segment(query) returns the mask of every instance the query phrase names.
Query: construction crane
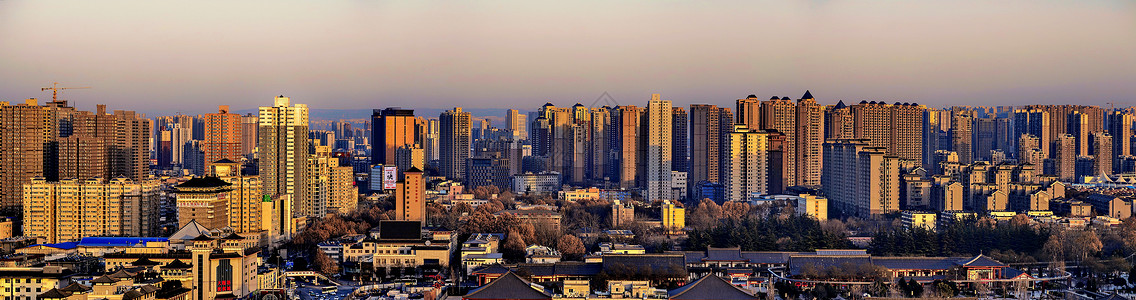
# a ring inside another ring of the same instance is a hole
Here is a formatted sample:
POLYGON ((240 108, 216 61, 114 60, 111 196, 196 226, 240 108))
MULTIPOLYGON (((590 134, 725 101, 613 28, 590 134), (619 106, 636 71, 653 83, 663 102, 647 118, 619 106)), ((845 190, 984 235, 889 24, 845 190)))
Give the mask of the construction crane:
MULTIPOLYGON (((52 103, 60 103, 58 97, 58 93, 63 90, 72 89, 89 89, 92 87, 58 87, 59 83, 55 81, 51 87, 47 87, 41 88, 41 92, 42 91, 52 90, 52 103)), ((66 106, 66 100, 63 100, 62 104, 66 106)))

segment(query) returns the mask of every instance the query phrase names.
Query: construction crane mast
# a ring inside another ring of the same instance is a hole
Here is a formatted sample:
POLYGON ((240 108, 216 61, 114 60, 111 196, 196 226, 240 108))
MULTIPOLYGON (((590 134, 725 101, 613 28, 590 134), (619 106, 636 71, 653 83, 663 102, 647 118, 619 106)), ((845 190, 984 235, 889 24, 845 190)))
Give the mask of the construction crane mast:
POLYGON ((52 103, 56 103, 61 104, 65 106, 66 104, 66 100, 60 101, 58 98, 58 93, 63 90, 72 89, 89 89, 92 87, 58 87, 59 83, 55 81, 51 87, 47 87, 41 88, 41 92, 42 91, 52 90, 52 103))

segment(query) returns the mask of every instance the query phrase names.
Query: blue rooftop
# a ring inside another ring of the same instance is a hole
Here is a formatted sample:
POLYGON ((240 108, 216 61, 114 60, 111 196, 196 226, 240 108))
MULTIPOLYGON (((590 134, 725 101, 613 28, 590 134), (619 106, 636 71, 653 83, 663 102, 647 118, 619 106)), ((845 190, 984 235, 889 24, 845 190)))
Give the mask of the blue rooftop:
POLYGON ((146 242, 168 242, 169 239, 165 237, 84 237, 78 242, 78 246, 93 247, 125 247, 137 245, 146 242))

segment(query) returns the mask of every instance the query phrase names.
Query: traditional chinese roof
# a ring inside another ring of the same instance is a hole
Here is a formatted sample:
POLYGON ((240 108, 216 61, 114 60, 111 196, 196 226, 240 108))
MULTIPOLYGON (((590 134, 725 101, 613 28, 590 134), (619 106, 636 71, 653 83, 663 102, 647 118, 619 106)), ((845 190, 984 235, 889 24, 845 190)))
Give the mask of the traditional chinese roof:
POLYGON ((188 269, 192 267, 193 266, 184 262, 179 259, 175 259, 174 261, 162 267, 164 269, 188 269))
POLYGON ((81 292, 86 292, 91 290, 92 289, 84 285, 76 283, 77 282, 72 282, 71 284, 59 290, 62 292, 72 293, 81 292))
POLYGON ((543 291, 538 290, 531 285, 528 281, 523 279, 511 272, 509 272, 481 287, 472 291, 463 297, 463 299, 552 299, 551 295, 543 291))
POLYGON ((161 264, 145 257, 143 257, 131 263, 131 265, 136 266, 155 266, 161 264))
POLYGON ((60 290, 53 288, 37 296, 38 299, 62 299, 67 297, 71 295, 72 293, 58 291, 60 290))
POLYGON ((668 299, 675 299, 722 300, 743 299, 759 299, 759 298, 735 286, 724 279, 715 275, 708 275, 684 286, 668 292, 668 299))
POLYGON ((959 264, 966 267, 1005 267, 1006 265, 981 254, 966 261, 960 261, 959 264))

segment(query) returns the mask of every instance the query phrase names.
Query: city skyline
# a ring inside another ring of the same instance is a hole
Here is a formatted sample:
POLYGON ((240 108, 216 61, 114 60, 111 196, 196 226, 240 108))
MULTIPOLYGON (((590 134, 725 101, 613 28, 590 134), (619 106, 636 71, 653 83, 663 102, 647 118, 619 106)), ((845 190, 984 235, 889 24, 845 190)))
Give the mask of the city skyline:
POLYGON ((545 102, 587 104, 606 92, 622 103, 637 103, 654 93, 666 94, 678 107, 698 103, 725 105, 746 94, 792 96, 810 88, 822 104, 860 101, 915 102, 929 106, 1056 104, 1067 103, 1136 105, 1136 86, 1128 84, 1136 75, 1136 34, 1131 15, 1136 6, 1126 1, 1095 1, 1072 3, 1009 1, 979 5, 942 1, 910 3, 826 1, 783 3, 723 3, 709 8, 680 2, 654 5, 631 1, 604 5, 496 2, 449 7, 434 3, 236 3, 208 3, 184 6, 126 1, 93 3, 0 1, 0 34, 6 41, 0 57, 0 100, 50 97, 37 89, 53 82, 94 88, 62 93, 78 108, 88 110, 98 102, 113 107, 134 107, 147 115, 212 112, 218 105, 231 105, 234 112, 252 111, 265 96, 283 94, 322 109, 403 107, 412 108, 494 108, 535 107, 545 102), (160 100, 161 106, 145 105, 160 100))

